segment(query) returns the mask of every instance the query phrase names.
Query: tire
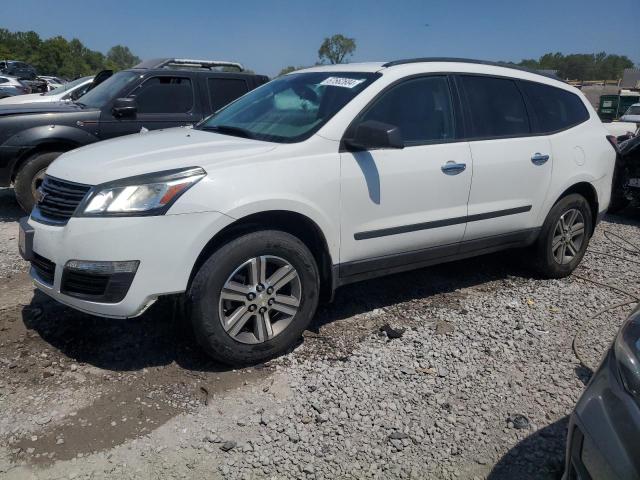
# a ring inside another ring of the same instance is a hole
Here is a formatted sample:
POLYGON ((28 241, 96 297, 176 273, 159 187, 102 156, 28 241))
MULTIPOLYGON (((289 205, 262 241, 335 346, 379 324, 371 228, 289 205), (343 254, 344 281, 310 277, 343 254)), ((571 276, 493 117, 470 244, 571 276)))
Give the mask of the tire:
POLYGON ((229 365, 248 365, 267 360, 284 352, 296 343, 310 322, 317 308, 320 288, 318 268, 311 252, 298 238, 280 231, 268 230, 247 234, 230 241, 212 254, 199 269, 187 294, 188 312, 196 340, 212 358, 229 365), (252 272, 261 270, 255 266, 266 265, 265 278, 275 280, 270 283, 266 281, 263 288, 252 280, 252 272), (280 282, 297 273, 288 283, 281 285, 276 281, 275 272, 287 272, 280 282), (267 324, 260 322, 268 315, 271 319, 271 337, 267 324), (294 304, 297 298, 298 302, 297 309, 279 302, 283 300, 294 304), (223 291, 223 287, 232 285, 233 289, 223 291), (240 318, 237 324, 233 322, 233 318, 240 318), (276 291, 269 288, 272 284, 276 286, 276 291), (294 269, 292 273, 286 264, 294 269), (227 300, 230 295, 234 300, 227 300), (249 298, 252 293, 255 298, 249 298))
POLYGON ((541 275, 547 278, 562 278, 570 275, 583 258, 591 236, 593 221, 590 205, 582 195, 576 194, 570 194, 557 202, 550 211, 546 218, 535 246, 534 266, 541 275), (571 222, 573 212, 577 212, 574 225, 570 231, 561 231, 560 219, 564 217, 565 223, 571 222), (579 224, 582 224, 582 240, 578 242, 579 236, 572 237, 575 233, 580 231, 579 224), (564 240, 560 244, 556 243, 561 236, 564 240), (555 240, 557 249, 552 248, 555 240), (571 242, 566 241, 571 236, 571 242))
POLYGON ((48 167, 55 159, 64 152, 59 151, 47 152, 37 153, 28 158, 18 171, 14 181, 14 189, 17 201, 21 208, 28 213, 32 210, 36 202, 35 195, 35 189, 39 186, 37 183, 48 167))

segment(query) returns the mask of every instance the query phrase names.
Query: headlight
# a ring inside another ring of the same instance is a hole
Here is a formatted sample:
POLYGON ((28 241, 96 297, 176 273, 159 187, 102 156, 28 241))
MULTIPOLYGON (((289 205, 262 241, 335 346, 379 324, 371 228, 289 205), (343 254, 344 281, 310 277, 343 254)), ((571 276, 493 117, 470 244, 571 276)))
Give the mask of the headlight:
POLYGON ((623 383, 628 392, 640 400, 640 308, 639 306, 624 324, 620 330, 615 340, 614 351, 615 356, 623 383))
POLYGON ((186 169, 174 170, 138 176, 112 182, 94 187, 91 193, 78 209, 79 216, 110 216, 157 215, 164 214, 169 208, 182 194, 206 175, 205 171, 197 166, 186 169))

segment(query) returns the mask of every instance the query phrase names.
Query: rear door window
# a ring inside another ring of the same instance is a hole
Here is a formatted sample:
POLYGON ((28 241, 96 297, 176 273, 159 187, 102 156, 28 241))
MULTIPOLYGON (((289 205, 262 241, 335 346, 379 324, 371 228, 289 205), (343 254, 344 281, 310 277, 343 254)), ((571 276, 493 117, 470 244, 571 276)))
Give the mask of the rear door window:
POLYGON ((495 138, 527 135, 531 133, 530 123, 523 98, 515 82, 511 79, 482 76, 461 75, 460 79, 465 93, 466 102, 470 118, 471 138, 495 138))
POLYGON ((207 78, 207 85, 209 94, 211 109, 214 112, 248 92, 247 82, 243 79, 233 78, 207 78))
POLYGON ((132 92, 129 96, 136 99, 138 113, 145 114, 180 113, 187 113, 193 108, 194 100, 192 84, 189 78, 183 77, 160 76, 150 78, 145 81, 132 92))
POLYGON ((565 90, 550 86, 533 82, 522 81, 521 85, 529 101, 537 120, 536 133, 549 133, 569 128, 588 120, 589 116, 588 112, 581 99, 576 95, 565 90))

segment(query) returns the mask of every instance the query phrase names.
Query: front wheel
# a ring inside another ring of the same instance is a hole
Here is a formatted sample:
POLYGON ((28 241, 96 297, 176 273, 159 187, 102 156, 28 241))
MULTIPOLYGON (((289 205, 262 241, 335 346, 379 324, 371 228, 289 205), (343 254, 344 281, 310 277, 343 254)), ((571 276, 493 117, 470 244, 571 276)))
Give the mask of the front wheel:
POLYGON ((209 355, 224 363, 235 365, 251 364, 266 360, 284 352, 298 340, 314 315, 319 299, 319 278, 318 269, 313 256, 309 250, 298 238, 280 231, 260 231, 242 236, 228 243, 213 253, 197 272, 188 294, 190 316, 196 339, 209 355))
POLYGON ((544 223, 535 247, 536 249, 535 261, 537 269, 543 276, 550 278, 562 278, 571 274, 581 261, 586 251, 591 236, 593 221, 590 205, 584 197, 578 194, 570 194, 557 202, 549 213, 544 223))
POLYGON ((17 201, 21 208, 26 212, 31 212, 36 202, 36 193, 44 178, 47 167, 59 156, 64 152, 55 151, 57 152, 45 152, 37 153, 27 159, 17 172, 14 182, 14 189, 17 201))

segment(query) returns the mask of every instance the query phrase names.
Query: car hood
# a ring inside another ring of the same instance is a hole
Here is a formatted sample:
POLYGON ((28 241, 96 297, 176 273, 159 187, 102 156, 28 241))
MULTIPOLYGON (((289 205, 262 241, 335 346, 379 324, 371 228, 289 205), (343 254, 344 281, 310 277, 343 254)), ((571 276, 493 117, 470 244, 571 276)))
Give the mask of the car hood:
POLYGON ((208 172, 221 165, 241 161, 273 150, 277 144, 186 128, 180 127, 135 134, 93 144, 65 153, 48 168, 47 174, 59 178, 80 183, 93 185, 138 175, 188 167, 202 167, 208 172))
POLYGON ((67 112, 73 112, 81 110, 83 108, 73 102, 40 102, 38 103, 12 104, 6 105, 0 104, 0 116, 12 115, 29 114, 56 113, 67 112))

